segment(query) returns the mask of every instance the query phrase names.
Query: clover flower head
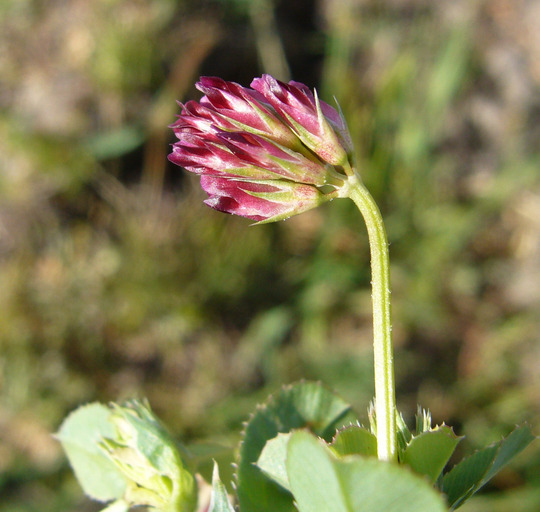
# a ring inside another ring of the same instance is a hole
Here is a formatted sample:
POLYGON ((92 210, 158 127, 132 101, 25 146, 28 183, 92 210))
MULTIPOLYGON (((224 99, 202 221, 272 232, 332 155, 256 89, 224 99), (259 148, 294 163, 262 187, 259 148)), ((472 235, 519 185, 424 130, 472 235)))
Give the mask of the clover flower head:
POLYGON ((210 196, 204 203, 217 210, 243 216, 259 222, 271 222, 284 219, 315 207, 339 195, 339 188, 351 171, 353 149, 351 139, 344 119, 340 112, 318 98, 317 94, 299 82, 282 83, 267 74, 253 80, 251 89, 216 77, 202 77, 196 86, 204 95, 199 102, 189 101, 182 105, 181 113, 171 126, 178 140, 174 145, 169 160, 193 173, 201 175, 201 186, 210 196))

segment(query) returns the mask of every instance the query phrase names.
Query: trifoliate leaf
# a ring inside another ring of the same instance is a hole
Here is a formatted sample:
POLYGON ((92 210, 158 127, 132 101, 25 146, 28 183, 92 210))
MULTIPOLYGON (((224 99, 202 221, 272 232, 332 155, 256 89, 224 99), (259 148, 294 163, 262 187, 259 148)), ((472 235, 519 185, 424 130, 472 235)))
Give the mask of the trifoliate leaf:
POLYGON ((299 431, 292 434, 287 447, 287 468, 290 485, 299 512, 415 512, 422 510, 433 512, 444 512, 446 508, 442 496, 430 486, 425 479, 414 474, 405 467, 379 460, 372 457, 350 456, 337 459, 321 440, 304 431, 299 431))
POLYGON ((347 403, 319 383, 303 382, 283 388, 257 409, 248 422, 245 429, 239 455, 237 477, 237 492, 240 508, 244 512, 292 512, 296 510, 290 493, 267 477, 256 464, 267 442, 281 433, 286 433, 298 428, 307 428, 327 440, 331 440, 337 429, 352 423, 356 419, 347 403))

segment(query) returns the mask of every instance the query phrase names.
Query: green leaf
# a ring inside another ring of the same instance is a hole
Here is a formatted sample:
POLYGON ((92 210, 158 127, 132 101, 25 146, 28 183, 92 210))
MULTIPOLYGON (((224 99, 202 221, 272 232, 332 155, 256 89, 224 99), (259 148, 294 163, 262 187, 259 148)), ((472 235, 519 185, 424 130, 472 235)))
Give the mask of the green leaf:
POLYGON ((480 450, 466 458, 459 463, 449 472, 443 477, 441 489, 447 496, 447 500, 452 510, 459 507, 479 489, 482 478, 487 472, 495 457, 498 450, 498 446, 491 446, 480 450))
POLYGON ((136 400, 131 400, 121 405, 113 404, 109 420, 116 428, 115 436, 111 436, 111 440, 123 446, 131 448, 140 454, 143 458, 147 460, 147 464, 157 470, 159 474, 166 475, 172 478, 182 471, 182 462, 175 442, 165 428, 153 413, 147 403, 136 400))
POLYGON ((341 430, 337 433, 329 447, 338 456, 352 455, 353 454, 367 456, 377 456, 377 440, 375 435, 370 431, 363 427, 356 425, 352 425, 341 430))
POLYGON ((492 478, 515 456, 537 438, 532 433, 528 425, 522 425, 524 426, 518 427, 511 432, 508 437, 499 443, 500 447, 494 461, 489 470, 482 480, 481 485, 482 486, 492 478))
POLYGON ((230 502, 225 485, 221 481, 219 475, 219 471, 217 463, 214 464, 212 483, 212 491, 211 500, 208 512, 234 512, 234 508, 230 502))
POLYGON ((264 404, 259 406, 246 425, 239 453, 237 476, 237 491, 241 512, 292 512, 296 510, 294 506, 291 494, 276 483, 267 478, 256 464, 267 442, 281 433, 286 433, 298 428, 308 428, 326 440, 331 440, 337 429, 357 420, 348 404, 319 383, 303 382, 282 388, 264 404))
POLYGON ((435 482, 443 470, 462 437, 456 436, 450 427, 446 426, 441 426, 429 431, 424 432, 412 439, 400 457, 401 462, 407 464, 417 473, 427 476, 431 482, 435 482))
POLYGON ((381 461, 372 457, 350 456, 338 460, 323 443, 312 435, 303 430, 292 434, 288 444, 287 469, 290 484, 299 512, 415 512, 419 511, 442 512, 446 510, 442 496, 429 485, 424 478, 415 475, 403 466, 381 461))
POLYGON ((287 445, 291 433, 281 433, 273 439, 267 442, 258 460, 257 465, 266 475, 280 485, 285 489, 290 491, 286 467, 287 445))
POLYGON ((452 511, 460 506, 484 485, 505 465, 535 439, 528 426, 524 425, 515 429, 508 437, 490 446, 478 451, 471 456, 463 460, 443 477, 440 489, 447 495, 447 499, 452 511))
MULTIPOLYGON (((338 431, 329 447, 334 453, 338 457, 349 455, 377 456, 377 445, 376 436, 366 429, 357 425, 352 425, 338 431)), ((266 475, 285 489, 290 491, 290 485, 288 481, 286 464, 287 452, 287 445, 292 433, 280 434, 273 439, 267 442, 258 460, 257 464, 266 475)))
POLYGON ((98 446, 98 442, 105 437, 111 437, 115 434, 112 425, 108 420, 111 411, 105 406, 98 403, 94 403, 81 407, 70 414, 63 422, 56 436, 62 445, 77 478, 85 493, 92 498, 101 501, 106 501, 119 498, 123 496, 126 485, 125 481, 121 474, 98 446))
POLYGON ((372 458, 363 458, 359 457, 354 460, 338 463, 340 480, 350 501, 349 510, 353 512, 416 512, 420 511, 443 512, 447 511, 443 496, 429 485, 424 478, 420 477, 409 471, 405 467, 372 458))
POLYGON ((306 432, 297 432, 292 435, 288 445, 287 470, 292 491, 300 512, 320 512, 324 511, 341 512, 347 512, 351 510, 347 503, 347 498, 342 487, 336 465, 328 449, 322 444, 321 440, 314 437, 306 432))

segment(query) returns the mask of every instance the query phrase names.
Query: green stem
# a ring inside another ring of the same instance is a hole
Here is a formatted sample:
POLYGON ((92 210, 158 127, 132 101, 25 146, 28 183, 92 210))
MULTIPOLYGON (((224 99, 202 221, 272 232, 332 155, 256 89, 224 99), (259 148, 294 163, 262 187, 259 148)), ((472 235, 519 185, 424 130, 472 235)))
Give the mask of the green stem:
POLYGON ((378 457, 381 460, 397 460, 396 414, 391 315, 389 256, 387 238, 381 214, 373 198, 357 176, 351 176, 348 181, 348 186, 343 194, 351 198, 360 210, 366 224, 369 239, 371 258, 374 347, 375 405, 377 431, 378 457))

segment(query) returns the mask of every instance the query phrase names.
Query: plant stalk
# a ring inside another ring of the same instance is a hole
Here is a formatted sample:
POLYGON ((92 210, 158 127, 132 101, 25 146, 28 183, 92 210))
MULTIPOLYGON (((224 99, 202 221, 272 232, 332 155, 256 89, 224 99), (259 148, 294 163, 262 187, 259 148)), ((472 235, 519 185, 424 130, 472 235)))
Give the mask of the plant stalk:
POLYGON ((348 185, 345 195, 351 198, 359 209, 365 221, 368 233, 371 257, 374 354, 375 405, 378 455, 379 460, 397 460, 396 412, 391 313, 389 257, 388 244, 386 233, 380 211, 373 198, 358 177, 354 175, 348 179, 348 185))

